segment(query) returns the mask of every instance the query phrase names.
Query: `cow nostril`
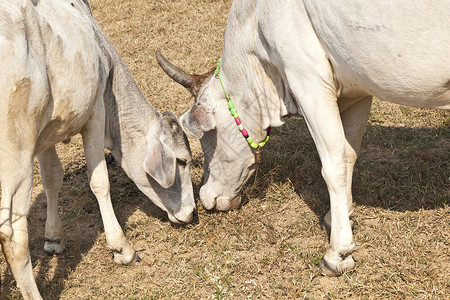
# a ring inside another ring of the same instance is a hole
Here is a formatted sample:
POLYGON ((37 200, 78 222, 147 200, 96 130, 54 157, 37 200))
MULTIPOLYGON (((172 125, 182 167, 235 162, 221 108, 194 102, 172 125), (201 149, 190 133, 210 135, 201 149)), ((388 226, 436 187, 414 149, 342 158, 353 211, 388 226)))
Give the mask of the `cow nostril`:
POLYGON ((229 201, 224 197, 220 195, 221 196, 216 197, 215 202, 215 209, 219 211, 225 211, 229 209, 229 201))

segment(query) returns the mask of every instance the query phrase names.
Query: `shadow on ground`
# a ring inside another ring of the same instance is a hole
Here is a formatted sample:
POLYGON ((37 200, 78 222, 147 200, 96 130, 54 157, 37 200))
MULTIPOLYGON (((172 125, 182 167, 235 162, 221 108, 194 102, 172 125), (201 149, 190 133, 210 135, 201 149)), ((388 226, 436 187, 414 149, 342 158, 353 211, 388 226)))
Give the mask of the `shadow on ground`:
MULTIPOLYGON (((450 193, 450 167, 449 163, 450 143, 450 126, 444 125, 439 128, 423 128, 389 127, 369 124, 363 139, 361 152, 356 165, 353 177, 353 195, 356 205, 372 206, 397 211, 416 211, 420 209, 432 209, 449 205, 450 193)), ((316 148, 303 119, 295 119, 288 122, 281 128, 275 128, 264 154, 264 161, 260 168, 259 175, 250 179, 246 189, 251 191, 246 199, 247 201, 259 193, 262 198, 266 197, 268 191, 263 188, 271 182, 282 184, 290 183, 298 195, 310 208, 317 215, 322 217, 329 208, 329 198, 325 183, 321 176, 321 167, 316 148), (253 188, 256 183, 257 189, 253 188)))

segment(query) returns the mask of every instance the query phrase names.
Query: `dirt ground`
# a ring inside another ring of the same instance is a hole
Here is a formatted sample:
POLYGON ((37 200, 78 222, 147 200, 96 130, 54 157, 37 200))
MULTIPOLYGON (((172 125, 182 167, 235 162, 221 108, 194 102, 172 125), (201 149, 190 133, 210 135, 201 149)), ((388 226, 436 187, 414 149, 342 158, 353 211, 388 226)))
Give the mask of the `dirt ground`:
MULTIPOLYGON (((355 220, 354 235, 357 247, 354 256, 357 263, 356 269, 334 279, 322 276, 318 263, 328 247, 327 235, 320 228, 321 221, 329 206, 326 187, 320 175, 320 163, 312 140, 302 119, 291 120, 281 128, 275 128, 266 149, 264 161, 256 175, 249 180, 243 192, 244 203, 239 209, 221 214, 203 210, 197 194, 201 184, 203 159, 198 141, 191 140, 194 161, 191 172, 199 208, 198 219, 186 226, 173 226, 165 214, 143 195, 115 163, 109 165, 112 200, 118 218, 129 240, 138 252, 143 261, 131 266, 116 265, 107 247, 98 206, 87 182, 86 167, 80 136, 75 136, 69 144, 59 144, 57 148, 65 173, 60 199, 60 214, 63 221, 67 246, 65 252, 58 256, 47 256, 43 248, 46 202, 36 163, 32 201, 29 217, 30 245, 35 277, 44 299, 323 299, 447 299, 450 292, 450 112, 400 107, 375 99, 354 177, 355 220)), ((221 54, 226 19, 232 0, 184 0, 93 0, 92 5, 95 18, 128 65, 140 88, 158 110, 172 110, 179 116, 190 107, 192 100, 188 92, 169 79, 157 65, 154 55, 156 49, 189 72, 202 73, 214 67, 221 54)), ((1 299, 21 299, 20 294, 2 256, 0 260, 1 282, 1 299)))

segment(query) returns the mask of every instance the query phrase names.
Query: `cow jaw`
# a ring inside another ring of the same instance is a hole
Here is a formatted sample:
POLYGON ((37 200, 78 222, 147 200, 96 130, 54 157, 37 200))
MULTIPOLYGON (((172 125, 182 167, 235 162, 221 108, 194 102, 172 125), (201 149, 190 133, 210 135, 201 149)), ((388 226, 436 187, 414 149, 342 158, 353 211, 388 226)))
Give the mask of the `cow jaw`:
POLYGON ((193 218, 196 207, 195 201, 193 201, 194 197, 193 193, 192 182, 188 179, 190 179, 189 174, 189 168, 187 168, 185 176, 189 181, 185 181, 182 187, 183 194, 181 203, 180 207, 173 211, 173 217, 177 220, 173 220, 170 213, 168 213, 169 218, 173 223, 182 224, 186 224, 191 222, 193 218))
MULTIPOLYGON (((179 224, 186 224, 192 221, 196 208, 191 181, 183 182, 181 189, 177 183, 168 188, 162 188, 158 183, 148 176, 146 184, 141 184, 137 183, 138 188, 158 207, 167 213, 168 218, 172 223, 179 224), (181 202, 174 200, 181 198, 181 202)), ((189 167, 184 170, 185 174, 180 176, 180 171, 178 167, 176 181, 183 180, 179 177, 187 177, 188 179, 189 167)))

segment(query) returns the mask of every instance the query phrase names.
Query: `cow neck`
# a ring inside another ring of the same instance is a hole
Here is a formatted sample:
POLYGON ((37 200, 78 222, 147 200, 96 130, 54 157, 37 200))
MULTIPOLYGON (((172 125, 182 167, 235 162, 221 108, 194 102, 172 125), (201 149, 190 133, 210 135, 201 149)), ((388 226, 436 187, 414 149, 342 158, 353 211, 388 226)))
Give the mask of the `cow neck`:
POLYGON ((266 144, 270 137, 271 129, 270 125, 266 130, 266 135, 265 139, 258 143, 253 140, 249 135, 247 130, 244 127, 240 119, 235 106, 231 99, 228 95, 222 81, 220 70, 221 59, 219 59, 217 68, 215 69, 214 73, 217 79, 219 79, 222 88, 226 98, 228 102, 228 108, 235 121, 235 122, 239 129, 241 133, 248 143, 254 150, 255 160, 257 164, 261 163, 262 159, 262 149, 266 144))
POLYGON ((133 151, 132 147, 140 140, 144 141, 149 129, 149 125, 153 122, 157 122, 158 116, 157 112, 140 90, 133 78, 129 70, 116 51, 111 44, 108 50, 110 58, 110 66, 105 95, 106 123, 106 135, 111 138, 112 147, 111 152, 120 163, 125 152, 133 151))

